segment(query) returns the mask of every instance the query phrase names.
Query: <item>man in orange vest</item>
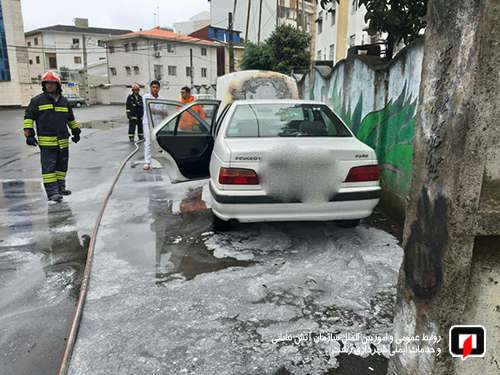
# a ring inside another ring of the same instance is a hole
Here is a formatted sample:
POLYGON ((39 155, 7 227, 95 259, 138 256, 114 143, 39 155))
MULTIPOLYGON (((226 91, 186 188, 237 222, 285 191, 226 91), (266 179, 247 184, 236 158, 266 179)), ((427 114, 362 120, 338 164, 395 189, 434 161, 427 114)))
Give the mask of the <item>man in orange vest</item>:
MULTIPOLYGON (((178 130, 186 132, 200 132, 202 131, 200 127, 201 126, 196 118, 188 112, 185 112, 181 117, 179 121, 178 130)), ((195 97, 191 95, 191 89, 186 86, 181 88, 181 102, 184 106, 196 100, 195 97)), ((195 111, 201 119, 205 119, 206 117, 205 113, 202 108, 202 106, 197 105, 191 108, 191 110, 195 111)))

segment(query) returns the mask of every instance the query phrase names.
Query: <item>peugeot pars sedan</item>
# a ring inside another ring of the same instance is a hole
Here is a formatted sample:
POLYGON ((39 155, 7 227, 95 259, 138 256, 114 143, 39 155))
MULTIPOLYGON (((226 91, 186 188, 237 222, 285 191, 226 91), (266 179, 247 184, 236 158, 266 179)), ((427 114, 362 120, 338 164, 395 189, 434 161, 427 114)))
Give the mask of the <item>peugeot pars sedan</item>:
POLYGON ((209 177, 209 186, 212 210, 216 227, 223 228, 231 219, 242 222, 334 220, 341 226, 352 227, 371 214, 380 197, 379 170, 375 151, 357 139, 343 122, 328 106, 321 102, 289 99, 275 100, 253 100, 235 100, 219 110, 220 102, 215 100, 196 101, 181 108, 176 101, 158 100, 148 101, 147 111, 156 143, 152 141, 154 157, 162 160, 167 165, 171 180, 176 182, 209 177), (162 106, 171 108, 171 115, 157 120, 155 125, 155 110, 162 106))

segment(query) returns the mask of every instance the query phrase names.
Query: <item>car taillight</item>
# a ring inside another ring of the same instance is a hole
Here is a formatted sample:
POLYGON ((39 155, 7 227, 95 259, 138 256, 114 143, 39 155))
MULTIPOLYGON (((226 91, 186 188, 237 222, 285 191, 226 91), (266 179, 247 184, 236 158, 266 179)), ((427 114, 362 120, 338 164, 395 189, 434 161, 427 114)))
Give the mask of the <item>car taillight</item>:
POLYGON ((228 168, 221 167, 218 180, 220 184, 233 185, 258 185, 259 181, 258 177, 255 171, 250 169, 228 168))
POLYGON ((364 166, 360 166, 351 168, 346 178, 345 182, 358 182, 375 181, 379 181, 379 169, 378 165, 368 165, 364 166))

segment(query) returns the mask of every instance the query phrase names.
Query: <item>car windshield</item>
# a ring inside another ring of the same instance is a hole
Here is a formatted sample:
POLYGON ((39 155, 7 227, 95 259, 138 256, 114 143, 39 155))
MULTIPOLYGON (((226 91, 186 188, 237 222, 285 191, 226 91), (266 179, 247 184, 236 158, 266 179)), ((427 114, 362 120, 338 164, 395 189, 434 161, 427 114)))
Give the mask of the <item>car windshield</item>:
POLYGON ((242 104, 237 106, 230 122, 226 135, 228 137, 352 137, 351 133, 342 122, 326 105, 316 104, 273 103, 271 104, 242 104))

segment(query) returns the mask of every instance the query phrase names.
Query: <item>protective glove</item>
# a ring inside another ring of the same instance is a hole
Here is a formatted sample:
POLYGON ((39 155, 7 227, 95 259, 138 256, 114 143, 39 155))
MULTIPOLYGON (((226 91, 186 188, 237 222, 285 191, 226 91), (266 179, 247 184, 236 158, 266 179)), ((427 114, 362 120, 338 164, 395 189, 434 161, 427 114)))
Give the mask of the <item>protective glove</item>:
POLYGON ((38 144, 36 137, 34 135, 30 135, 26 137, 26 144, 32 146, 37 146, 38 144))
POLYGON ((76 128, 72 130, 73 137, 71 138, 74 143, 78 143, 80 140, 80 136, 81 130, 78 128, 76 128))

